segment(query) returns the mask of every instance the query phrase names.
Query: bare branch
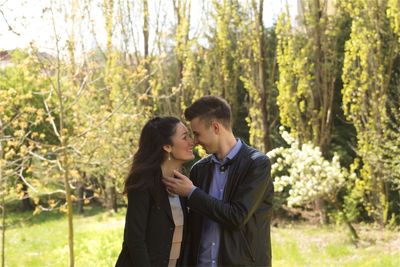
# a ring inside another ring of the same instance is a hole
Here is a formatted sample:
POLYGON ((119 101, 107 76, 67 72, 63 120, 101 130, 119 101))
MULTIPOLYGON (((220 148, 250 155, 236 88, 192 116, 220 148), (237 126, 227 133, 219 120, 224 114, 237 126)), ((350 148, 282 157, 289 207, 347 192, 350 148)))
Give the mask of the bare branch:
POLYGON ((18 174, 21 179, 24 183, 26 185, 33 191, 36 193, 38 193, 38 189, 37 191, 33 186, 29 184, 23 175, 23 169, 25 168, 21 167, 20 170, 20 172, 18 174))
POLYGON ((86 87, 88 76, 86 75, 83 80, 77 93, 76 96, 75 100, 69 105, 64 109, 67 110, 68 110, 78 102, 80 98, 82 93, 86 87))
POLYGON ((45 105, 46 111, 49 117, 51 125, 52 125, 54 132, 59 139, 60 141, 61 139, 61 138, 54 121, 53 116, 52 116, 47 103, 45 99, 43 101, 45 105))
POLYGON ((50 162, 52 163, 56 163, 56 160, 51 160, 47 159, 40 155, 31 151, 28 152, 28 153, 33 156, 44 161, 50 162))
MULTIPOLYGON (((20 36, 20 33, 16 32, 14 29, 9 23, 3 11, 0 8, 0 12, 4 20, 8 27, 8 30, 19 36, 20 36)), ((5 3, 1 4, 4 5, 4 4, 5 3)))
MULTIPOLYGON (((85 135, 91 131, 98 128, 99 127, 109 120, 123 105, 132 95, 136 88, 140 86, 143 82, 155 73, 156 73, 156 70, 153 71, 153 72, 149 74, 144 76, 135 86, 135 87, 130 90, 129 94, 127 94, 110 114, 109 114, 100 122, 94 127, 90 128, 84 132, 78 135, 77 137, 81 137, 85 135)), ((144 93, 147 94, 147 91, 144 93)))

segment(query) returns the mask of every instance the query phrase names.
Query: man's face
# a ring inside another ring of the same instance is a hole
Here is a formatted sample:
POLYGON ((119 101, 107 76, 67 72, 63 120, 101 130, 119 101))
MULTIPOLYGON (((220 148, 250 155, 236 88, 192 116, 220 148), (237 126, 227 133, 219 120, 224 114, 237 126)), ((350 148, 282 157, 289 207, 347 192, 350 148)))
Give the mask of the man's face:
POLYGON ((194 136, 194 145, 201 145, 205 150, 207 154, 212 154, 216 152, 217 148, 218 140, 217 138, 218 136, 214 130, 214 129, 211 122, 211 126, 207 126, 206 123, 207 124, 205 120, 201 120, 200 118, 194 118, 194 119, 190 121, 191 128, 194 136))

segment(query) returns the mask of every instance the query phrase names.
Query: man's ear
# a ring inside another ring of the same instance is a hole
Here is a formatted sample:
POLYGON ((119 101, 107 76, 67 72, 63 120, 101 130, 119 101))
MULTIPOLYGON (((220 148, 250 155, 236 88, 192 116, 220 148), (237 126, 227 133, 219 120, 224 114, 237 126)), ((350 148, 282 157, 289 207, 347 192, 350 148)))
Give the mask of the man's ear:
POLYGON ((163 147, 164 151, 168 152, 166 153, 171 153, 172 149, 172 146, 170 145, 164 145, 163 147))
POLYGON ((219 134, 221 129, 221 126, 219 122, 214 120, 213 120, 211 124, 211 126, 215 134, 219 134))

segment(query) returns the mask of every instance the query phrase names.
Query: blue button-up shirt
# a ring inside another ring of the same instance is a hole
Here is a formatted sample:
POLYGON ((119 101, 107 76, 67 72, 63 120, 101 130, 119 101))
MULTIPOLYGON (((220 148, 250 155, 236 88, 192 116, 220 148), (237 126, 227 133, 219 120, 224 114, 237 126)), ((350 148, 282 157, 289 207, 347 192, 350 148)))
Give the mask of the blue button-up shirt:
MULTIPOLYGON (((201 238, 199 250, 199 259, 198 266, 218 266, 218 255, 220 243, 220 228, 219 224, 212 220, 204 218, 204 220, 201 238)), ((223 200, 223 195, 229 172, 229 164, 225 171, 220 171, 220 166, 224 164, 228 161, 232 159, 239 151, 242 145, 241 141, 239 139, 234 147, 230 151, 221 163, 214 154, 211 159, 214 163, 213 173, 212 180, 210 185, 209 194, 210 195, 220 200, 223 200)))

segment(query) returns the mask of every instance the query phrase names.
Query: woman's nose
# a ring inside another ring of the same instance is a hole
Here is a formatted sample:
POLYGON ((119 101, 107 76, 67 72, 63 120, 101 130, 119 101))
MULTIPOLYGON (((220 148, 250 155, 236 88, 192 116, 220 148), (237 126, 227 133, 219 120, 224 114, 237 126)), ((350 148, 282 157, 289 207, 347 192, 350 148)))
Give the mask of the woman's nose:
POLYGON ((192 138, 190 138, 189 143, 191 146, 194 146, 194 139, 192 138))
POLYGON ((199 143, 198 138, 196 137, 194 137, 193 140, 194 145, 198 145, 199 143))

